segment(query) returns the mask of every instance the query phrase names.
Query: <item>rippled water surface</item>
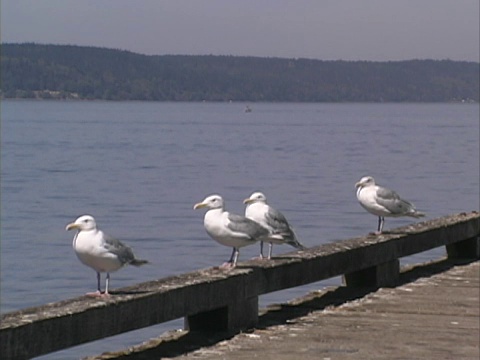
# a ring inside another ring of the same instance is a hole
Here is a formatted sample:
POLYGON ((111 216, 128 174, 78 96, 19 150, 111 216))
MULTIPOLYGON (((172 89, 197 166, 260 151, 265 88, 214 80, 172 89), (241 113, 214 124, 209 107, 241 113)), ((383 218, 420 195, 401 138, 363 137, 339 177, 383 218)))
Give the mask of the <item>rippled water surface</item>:
MULTIPOLYGON (((126 268, 112 274, 111 287, 116 288, 220 264, 228 259, 231 250, 216 243, 203 230, 203 211, 193 211, 192 205, 213 192, 223 195, 228 211, 244 213, 242 200, 256 190, 264 191, 271 204, 286 214, 306 247, 362 235, 376 229, 377 219, 362 209, 355 198, 354 183, 364 175, 372 175, 381 184, 396 190, 431 218, 479 208, 479 105, 445 104, 250 104, 252 112, 244 113, 245 104, 108 102, 1 101, 1 313, 78 296, 96 288, 95 273, 77 260, 71 247, 72 234, 65 231, 65 225, 81 214, 93 214, 102 230, 131 245, 138 257, 148 259, 152 264, 139 268, 126 268)), ((182 327, 181 320, 50 355, 44 358, 71 359, 133 345, 167 330, 182 327)), ((320 283, 267 295, 261 298, 262 304, 285 301, 315 288, 338 283, 338 278, 320 283)), ((404 261, 423 261, 442 254, 442 249, 414 256, 404 261)), ((386 219, 385 229, 406 225, 416 219, 386 219)), ((258 255, 258 246, 241 249, 240 261, 258 255)), ((286 246, 275 246, 274 254, 293 250, 286 246)))

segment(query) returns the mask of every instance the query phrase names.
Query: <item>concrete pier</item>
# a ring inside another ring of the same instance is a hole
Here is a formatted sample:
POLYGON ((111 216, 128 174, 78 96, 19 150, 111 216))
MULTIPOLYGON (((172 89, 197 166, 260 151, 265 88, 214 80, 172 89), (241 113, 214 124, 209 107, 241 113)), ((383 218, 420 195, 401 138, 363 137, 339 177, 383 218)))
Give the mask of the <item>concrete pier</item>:
POLYGON ((189 333, 212 333, 235 334, 258 326, 260 320, 258 308, 258 296, 268 293, 319 281, 340 275, 344 276, 346 288, 352 291, 373 291, 380 287, 396 287, 400 281, 399 258, 439 247, 446 246, 449 260, 468 259, 478 259, 480 252, 480 214, 475 211, 430 220, 396 229, 378 236, 370 235, 326 244, 305 250, 278 256, 268 261, 252 261, 240 263, 237 268, 230 271, 212 268, 162 279, 155 280, 112 291, 113 295, 107 299, 93 299, 84 296, 1 315, 0 332, 0 359, 24 359, 68 348, 80 344, 183 317, 189 333))
POLYGON ((325 294, 314 294, 291 306, 286 312, 299 311, 307 314, 298 317, 292 316, 279 324, 263 326, 262 321, 254 331, 237 335, 230 340, 217 343, 178 357, 180 359, 218 359, 243 360, 259 358, 263 360, 304 359, 342 360, 377 359, 387 360, 404 359, 480 359, 480 287, 480 261, 464 265, 448 263, 439 264, 437 269, 448 268, 445 272, 423 277, 395 288, 382 288, 356 300, 346 302, 339 306, 330 306, 326 308, 316 308, 325 294))
POLYGON ((454 261, 445 259, 425 265, 403 269, 399 277, 399 286, 391 288, 333 287, 316 292, 282 305, 272 305, 261 314, 259 322, 255 328, 239 334, 211 332, 190 332, 176 333, 171 336, 154 339, 141 345, 124 351, 114 352, 88 358, 88 360, 131 360, 167 358, 183 359, 274 360, 308 359, 317 360, 346 360, 465 359, 476 360, 480 358, 480 261, 454 261))

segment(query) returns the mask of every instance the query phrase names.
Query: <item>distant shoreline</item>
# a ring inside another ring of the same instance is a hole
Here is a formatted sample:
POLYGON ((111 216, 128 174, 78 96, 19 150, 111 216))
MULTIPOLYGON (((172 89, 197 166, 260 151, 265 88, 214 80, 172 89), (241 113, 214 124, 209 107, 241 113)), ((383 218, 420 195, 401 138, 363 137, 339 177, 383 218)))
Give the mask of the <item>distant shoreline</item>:
POLYGON ((126 51, 103 48, 61 45, 15 44, 2 44, 1 58, 2 70, 2 98, 35 99, 82 100, 204 102, 231 102, 368 103, 451 103, 478 103, 480 99, 479 80, 479 63, 445 60, 418 60, 377 62, 369 61, 325 61, 319 60, 201 55, 168 55, 162 56, 142 55, 126 51))
POLYGON ((395 101, 387 102, 357 102, 353 101, 321 102, 307 102, 303 101, 291 102, 283 101, 285 102, 275 101, 238 101, 182 101, 160 100, 117 100, 95 99, 71 98, 14 98, 0 97, 0 101, 27 101, 50 102, 107 102, 111 103, 128 102, 162 103, 201 103, 222 104, 227 103, 244 105, 247 104, 253 105, 254 104, 287 104, 291 103, 300 104, 380 104, 406 104, 404 105, 413 104, 447 104, 470 105, 479 105, 480 102, 472 100, 455 101, 457 100, 440 102, 416 102, 412 101, 394 102, 395 101))

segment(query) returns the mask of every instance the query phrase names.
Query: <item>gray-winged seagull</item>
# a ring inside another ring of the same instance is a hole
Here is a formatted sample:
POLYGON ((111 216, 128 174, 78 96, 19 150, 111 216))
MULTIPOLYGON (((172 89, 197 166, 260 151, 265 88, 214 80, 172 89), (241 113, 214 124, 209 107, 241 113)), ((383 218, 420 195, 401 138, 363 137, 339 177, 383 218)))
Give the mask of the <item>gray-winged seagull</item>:
POLYGON ((126 246, 118 240, 107 235, 102 231, 98 229, 94 218, 89 215, 82 215, 73 222, 67 225, 65 230, 70 230, 74 229, 78 230, 73 239, 73 247, 77 256, 82 263, 94 269, 97 274, 97 291, 93 293, 86 293, 90 296, 109 296, 109 288, 110 272, 113 272, 128 264, 136 266, 142 266, 149 261, 136 259, 130 247, 126 246), (106 272, 106 279, 105 292, 102 294, 100 286, 100 273, 106 272))
POLYGON ((194 209, 209 208, 205 214, 204 219, 204 225, 207 232, 212 238, 221 244, 233 248, 232 254, 229 261, 223 264, 221 268, 231 268, 235 267, 238 259, 239 252, 239 248, 250 245, 269 236, 269 231, 258 223, 241 215, 233 214, 225 210, 224 205, 224 201, 220 195, 210 195, 201 202, 194 205, 194 209))
POLYGON ((411 203, 403 199, 395 192, 386 188, 376 185, 374 178, 370 176, 366 176, 355 184, 357 198, 363 208, 374 215, 378 216, 378 224, 377 235, 382 233, 384 224, 384 217, 397 217, 408 216, 418 218, 425 216, 425 214, 416 210, 415 206, 411 203))
MULTIPOLYGON (((273 244, 287 244, 299 249, 307 249, 298 240, 294 231, 283 214, 269 205, 267 202, 266 196, 260 192, 254 192, 250 197, 244 200, 244 205, 246 203, 245 216, 257 222, 269 230, 270 235, 267 241, 269 242, 269 248, 268 259, 271 259, 273 244)), ((260 246, 260 257, 263 258, 263 240, 260 246)))

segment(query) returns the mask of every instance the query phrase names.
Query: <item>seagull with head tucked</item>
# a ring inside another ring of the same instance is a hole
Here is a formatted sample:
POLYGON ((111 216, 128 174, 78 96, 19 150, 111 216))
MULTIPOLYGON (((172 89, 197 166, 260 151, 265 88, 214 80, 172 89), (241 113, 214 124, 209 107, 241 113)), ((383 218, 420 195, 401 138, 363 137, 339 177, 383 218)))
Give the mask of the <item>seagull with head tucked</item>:
POLYGON ((86 293, 90 296, 100 296, 109 297, 109 287, 110 273, 115 271, 128 264, 136 266, 142 266, 149 261, 136 259, 130 247, 126 246, 118 240, 107 235, 102 231, 98 229, 94 218, 89 215, 82 215, 73 222, 67 225, 66 230, 76 229, 77 231, 73 240, 73 247, 76 254, 81 262, 95 270, 97 274, 97 291, 93 293, 86 293), (106 272, 106 279, 105 292, 101 293, 100 280, 100 273, 106 272))
POLYGON ((221 268, 231 268, 235 267, 237 262, 240 248, 246 246, 251 245, 258 241, 267 238, 269 234, 268 230, 256 222, 243 216, 231 213, 225 210, 224 205, 224 201, 221 196, 215 194, 207 197, 201 202, 194 205, 194 209, 206 208, 209 210, 205 213, 204 220, 204 225, 207 232, 211 238, 223 245, 228 246, 233 248, 232 254, 229 261, 223 264, 221 268))
POLYGON ((378 228, 375 234, 382 234, 384 223, 384 217, 398 217, 407 216, 417 218, 425 216, 425 214, 416 210, 415 206, 410 202, 401 198, 396 192, 380 186, 376 184, 374 178, 371 176, 367 176, 360 179, 355 185, 357 198, 360 204, 364 209, 378 217, 378 228))
MULTIPOLYGON (((270 234, 268 239, 269 247, 268 259, 271 259, 273 244, 287 244, 302 250, 307 249, 298 240, 294 231, 283 214, 268 204, 266 196, 260 192, 254 192, 250 197, 244 200, 244 205, 246 203, 245 216, 257 222, 269 230, 270 234)), ((264 258, 263 251, 263 240, 260 246, 260 258, 264 258)))

